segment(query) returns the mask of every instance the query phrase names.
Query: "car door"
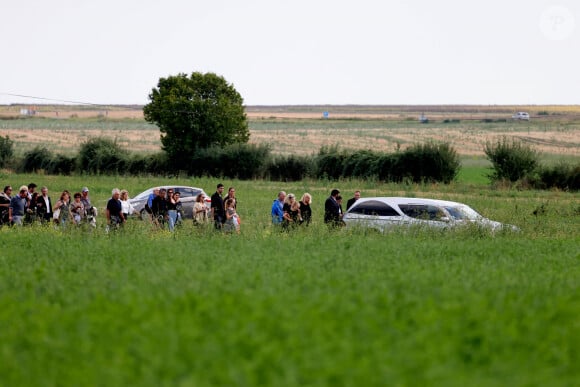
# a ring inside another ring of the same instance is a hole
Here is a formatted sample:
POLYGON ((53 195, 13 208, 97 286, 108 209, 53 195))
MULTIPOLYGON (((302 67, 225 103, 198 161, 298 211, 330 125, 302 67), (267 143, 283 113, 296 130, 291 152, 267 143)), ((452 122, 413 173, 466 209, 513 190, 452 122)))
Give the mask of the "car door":
POLYGON ((401 215, 388 204, 378 200, 368 200, 363 202, 357 203, 347 212, 347 222, 356 225, 376 228, 382 231, 393 226, 401 221, 401 215))

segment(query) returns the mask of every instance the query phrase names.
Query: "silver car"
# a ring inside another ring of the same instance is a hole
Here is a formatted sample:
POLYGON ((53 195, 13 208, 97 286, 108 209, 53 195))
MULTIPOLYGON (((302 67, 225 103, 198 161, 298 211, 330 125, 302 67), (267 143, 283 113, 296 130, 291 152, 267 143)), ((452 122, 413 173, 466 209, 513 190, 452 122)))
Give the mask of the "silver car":
POLYGON ((131 199, 129 201, 134 208, 135 214, 139 214, 143 220, 147 216, 145 208, 145 204, 147 203, 149 197, 155 188, 171 189, 175 192, 180 192, 180 200, 183 206, 183 214, 184 218, 193 218, 193 208, 199 194, 203 194, 205 198, 204 203, 209 209, 211 205, 211 198, 207 195, 203 189, 194 187, 170 185, 165 185, 163 186, 153 187, 142 192, 131 199))
POLYGON ((525 112, 516 112, 512 117, 513 120, 524 120, 529 121, 530 119, 529 113, 525 112))
POLYGON ((515 226, 507 225, 485 218, 473 209, 465 204, 456 202, 432 199, 393 197, 371 197, 357 200, 349 210, 344 214, 343 220, 348 227, 356 226, 371 227, 383 231, 400 226, 425 226, 437 228, 448 228, 471 224, 475 224, 494 231, 505 228, 515 231, 520 230, 515 226))

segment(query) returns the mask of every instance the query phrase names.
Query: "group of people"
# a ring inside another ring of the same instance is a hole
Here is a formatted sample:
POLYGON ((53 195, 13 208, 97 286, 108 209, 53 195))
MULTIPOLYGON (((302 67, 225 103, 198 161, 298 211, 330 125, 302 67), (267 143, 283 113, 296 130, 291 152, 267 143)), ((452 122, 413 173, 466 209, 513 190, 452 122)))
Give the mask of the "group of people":
MULTIPOLYGON (((297 201, 295 195, 291 193, 288 194, 284 191, 280 191, 276 199, 274 199, 271 209, 272 222, 276 225, 280 225, 285 230, 300 225, 309 225, 312 219, 312 209, 311 211, 312 196, 308 193, 304 193, 299 201, 297 201)), ((343 213, 342 204, 342 197, 338 189, 332 189, 330 196, 325 200, 324 222, 333 228, 344 224, 342 220, 343 213)), ((361 193, 357 190, 352 198, 347 201, 347 211, 360 197, 361 193)))
MULTIPOLYGON (((146 212, 150 215, 152 223, 159 228, 164 228, 166 224, 172 233, 176 226, 182 223, 183 217, 183 206, 181 200, 181 194, 173 189, 158 188, 154 188, 152 193, 149 196, 145 208, 146 212)), ((203 195, 198 195, 198 201, 203 199, 203 195)))
MULTIPOLYGON (((236 210, 237 206, 237 200, 234 187, 230 187, 226 197, 223 197, 224 185, 220 183, 217 186, 216 192, 211 196, 211 205, 209 209, 205 203, 206 197, 202 192, 197 196, 192 211, 193 219, 193 223, 199 227, 208 224, 213 218, 216 229, 228 232, 239 232, 241 220, 236 210)), ((149 215, 151 222, 158 228, 163 229, 167 227, 172 233, 177 226, 183 223, 184 215, 183 206, 180 193, 171 188, 154 188, 149 196, 145 205, 145 210, 149 215)))
POLYGON ((237 212, 237 199, 235 196, 235 187, 229 187, 228 192, 224 199, 223 194, 225 188, 223 184, 219 183, 216 188, 216 192, 211 197, 210 216, 213 218, 215 229, 230 233, 234 232, 239 233, 240 231, 241 219, 237 212))
POLYGON ((296 200, 296 196, 292 193, 286 194, 286 191, 280 191, 276 199, 274 199, 271 209, 272 223, 275 225, 280 225, 284 231, 299 225, 304 225, 308 226, 311 222, 312 218, 312 209, 311 211, 312 196, 308 193, 304 193, 299 201, 296 200))
POLYGON ((13 195, 12 186, 6 185, 0 195, 0 226, 7 225, 16 225, 31 224, 37 222, 48 224, 52 223, 65 227, 70 224, 80 225, 86 224, 96 227, 97 209, 91 205, 88 188, 84 187, 73 195, 67 190, 63 190, 58 201, 54 202, 48 194, 48 189, 45 185, 41 187, 40 192, 36 191, 37 186, 34 182, 29 184, 21 186, 17 194, 13 195))
MULTIPOLYGON (((46 186, 41 187, 40 192, 36 192, 37 184, 31 183, 20 187, 18 194, 12 195, 12 185, 5 186, 0 195, 0 225, 19 225, 36 222, 51 223, 65 227, 70 224, 77 225, 88 224, 96 228, 97 209, 91 205, 88 186, 73 194, 66 190, 62 192, 58 201, 53 203, 46 186)), ((224 198, 225 187, 220 182, 211 198, 211 207, 207 208, 203 193, 197 196, 193 211, 193 223, 199 225, 208 224, 212 218, 216 230, 239 233, 241 220, 237 210, 238 201, 235 195, 235 188, 230 186, 224 198)), ((299 201, 294 194, 280 191, 271 208, 272 223, 286 230, 303 225, 308 226, 312 220, 312 194, 304 193, 299 201)), ((149 197, 145 207, 153 224, 160 228, 167 227, 172 233, 176 226, 183 222, 183 208, 179 192, 172 189, 156 188, 149 197)), ((107 225, 117 227, 125 223, 135 210, 129 201, 129 191, 114 188, 106 207, 107 225)), ((333 189, 325 202, 324 222, 333 228, 343 225, 342 197, 338 189, 333 189)), ((347 211, 362 195, 357 189, 352 198, 347 201, 347 211)))

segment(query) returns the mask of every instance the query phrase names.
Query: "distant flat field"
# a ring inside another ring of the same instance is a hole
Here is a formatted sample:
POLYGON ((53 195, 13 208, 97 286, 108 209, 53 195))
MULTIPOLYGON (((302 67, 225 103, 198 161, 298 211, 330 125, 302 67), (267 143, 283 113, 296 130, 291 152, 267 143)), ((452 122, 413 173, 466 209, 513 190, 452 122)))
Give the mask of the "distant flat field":
MULTIPOLYGON (((391 151, 427 141, 449 141, 462 156, 483 156, 483 147, 486 141, 494 141, 504 136, 516 138, 551 156, 580 157, 580 106, 464 106, 460 105, 428 106, 378 106, 343 105, 335 106, 246 106, 251 132, 250 142, 258 144, 269 143, 276 154, 315 154, 323 145, 336 145, 348 149, 368 149, 378 151, 391 151), (517 111, 528 111, 532 117, 530 121, 511 121, 511 115, 517 111), (417 120, 422 113, 430 122, 423 125, 417 120)), ((17 153, 22 153, 39 145, 44 145, 56 152, 67 153, 76 151, 81 143, 89 138, 99 136, 113 138, 121 145, 132 151, 141 152, 156 152, 161 148, 160 133, 157 127, 144 121, 141 106, 117 106, 95 107, 53 105, 31 106, 12 105, 0 107, 0 136, 8 135, 14 141, 17 153), (21 116, 21 109, 28 109, 35 112, 34 116, 21 116)))

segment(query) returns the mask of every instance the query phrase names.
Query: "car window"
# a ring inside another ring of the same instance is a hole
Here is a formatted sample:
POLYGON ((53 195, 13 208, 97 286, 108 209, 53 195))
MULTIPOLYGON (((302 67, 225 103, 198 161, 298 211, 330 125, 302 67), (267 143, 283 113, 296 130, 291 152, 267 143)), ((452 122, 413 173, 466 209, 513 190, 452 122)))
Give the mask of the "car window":
POLYGON ((399 207, 404 214, 410 217, 418 219, 429 220, 442 220, 440 219, 446 215, 439 207, 430 205, 403 204, 399 205, 399 207))
POLYGON ((445 207, 453 219, 460 220, 464 219, 466 216, 461 212, 460 208, 456 207, 452 207, 448 206, 450 207, 445 207))
POLYGON ((200 190, 194 189, 186 187, 181 187, 179 188, 175 188, 176 192, 179 192, 181 197, 182 198, 195 197, 202 191, 200 190))
POLYGON ((358 214, 370 215, 377 216, 401 216, 398 212, 388 205, 382 202, 370 200, 361 203, 355 206, 350 209, 349 213, 358 214))
POLYGON ((469 206, 461 205, 463 206, 458 206, 452 207, 450 206, 445 208, 450 214, 454 219, 461 220, 466 219, 473 220, 477 220, 482 218, 482 216, 469 206))

